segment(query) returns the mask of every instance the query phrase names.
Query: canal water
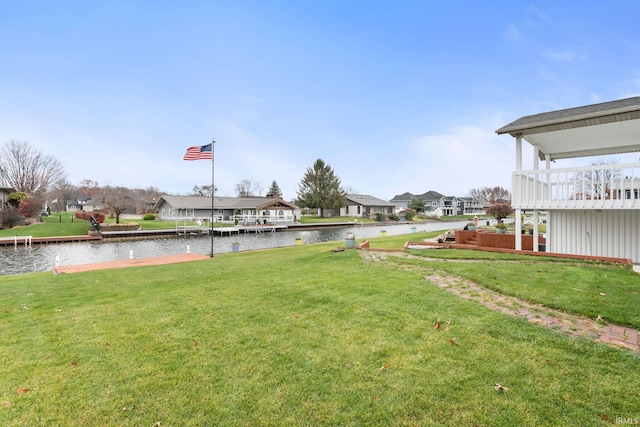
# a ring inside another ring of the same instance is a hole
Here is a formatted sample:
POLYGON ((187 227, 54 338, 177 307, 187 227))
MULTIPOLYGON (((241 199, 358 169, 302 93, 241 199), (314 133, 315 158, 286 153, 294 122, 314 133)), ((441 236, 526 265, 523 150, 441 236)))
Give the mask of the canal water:
MULTIPOLYGON (((118 260, 190 253, 207 255, 211 253, 211 236, 188 236, 139 240, 109 241, 55 244, 11 247, 0 248, 0 275, 7 275, 46 271, 52 271, 57 259, 61 265, 74 265, 118 260)), ((374 225, 322 229, 318 230, 302 230, 227 235, 213 237, 214 253, 231 252, 231 242, 240 242, 240 251, 291 246, 296 245, 296 238, 301 238, 303 244, 309 244, 336 241, 342 246, 348 233, 353 233, 357 239, 379 237, 384 229, 387 235, 411 234, 413 226, 418 231, 431 231, 463 228, 467 221, 444 222, 435 221, 418 224, 374 225)))

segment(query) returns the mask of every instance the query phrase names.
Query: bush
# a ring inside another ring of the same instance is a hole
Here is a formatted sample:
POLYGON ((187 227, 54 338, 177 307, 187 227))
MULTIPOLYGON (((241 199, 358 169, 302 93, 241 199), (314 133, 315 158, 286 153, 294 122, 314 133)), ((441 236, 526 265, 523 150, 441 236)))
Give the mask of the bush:
POLYGON ((412 211, 407 210, 406 212, 405 210, 405 217, 407 221, 412 221, 416 214, 415 211, 410 210, 412 211))
POLYGON ((386 215, 382 212, 375 212, 374 215, 375 220, 379 222, 382 222, 386 220, 386 215))
POLYGON ((399 221, 399 218, 397 214, 393 213, 389 215, 389 219, 393 221, 399 221))
POLYGON ((81 219, 89 221, 91 216, 93 216, 95 220, 99 223, 103 223, 105 218, 105 217, 104 213, 97 211, 92 212, 90 213, 83 211, 76 211, 75 213, 75 217, 81 219))
POLYGON ((151 221, 156 219, 156 218, 155 214, 149 213, 143 215, 143 220, 147 221, 151 221))

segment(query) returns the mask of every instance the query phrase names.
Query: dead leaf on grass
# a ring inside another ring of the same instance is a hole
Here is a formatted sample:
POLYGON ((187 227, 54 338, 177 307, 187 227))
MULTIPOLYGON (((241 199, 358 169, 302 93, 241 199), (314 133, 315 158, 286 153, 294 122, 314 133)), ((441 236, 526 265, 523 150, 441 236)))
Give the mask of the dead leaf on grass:
POLYGON ((390 366, 390 364, 387 364, 383 365, 380 369, 380 371, 383 371, 389 368, 390 366))
POLYGON ((456 346, 460 346, 459 345, 456 340, 455 338, 451 338, 450 340, 449 338, 449 342, 453 345, 456 346))
POLYGON ((435 323, 433 327, 435 329, 440 329, 441 325, 441 321, 438 319, 435 323))
POLYGON ((5 401, 4 403, 3 401, 3 406, 8 407, 9 405, 10 407, 12 403, 9 401, 5 401))
POLYGON ((446 324, 445 331, 449 331, 449 327, 451 323, 450 319, 446 321, 446 324))
POLYGON ((503 384, 496 383, 495 388, 495 390, 499 391, 501 390, 505 392, 505 393, 509 391, 509 388, 502 385, 503 384))
POLYGON ((193 342, 193 346, 196 347, 199 345, 198 341, 194 339, 193 342))
POLYGON ((24 388, 19 388, 15 391, 19 394, 24 394, 30 391, 28 390, 30 389, 24 388))
POLYGON ((606 293, 600 293, 600 296, 604 296, 602 297, 606 296, 606 293))
POLYGON ((611 423, 614 423, 615 420, 611 417, 608 415, 604 413, 598 413, 597 416, 602 419, 611 423))

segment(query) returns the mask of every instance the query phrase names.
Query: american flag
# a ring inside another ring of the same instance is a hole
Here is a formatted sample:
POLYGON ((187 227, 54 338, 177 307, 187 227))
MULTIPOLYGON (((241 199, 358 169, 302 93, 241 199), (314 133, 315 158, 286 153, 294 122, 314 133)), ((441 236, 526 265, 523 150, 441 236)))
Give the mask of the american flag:
POLYGON ((212 143, 206 145, 200 146, 193 146, 188 148, 185 154, 183 159, 188 161, 195 160, 202 160, 200 159, 208 160, 212 159, 212 143))

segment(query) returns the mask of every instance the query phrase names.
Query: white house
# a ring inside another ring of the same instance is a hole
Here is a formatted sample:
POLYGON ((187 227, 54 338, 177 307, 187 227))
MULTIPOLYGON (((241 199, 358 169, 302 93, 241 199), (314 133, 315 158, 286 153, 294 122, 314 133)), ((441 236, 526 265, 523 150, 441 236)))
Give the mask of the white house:
POLYGON ((516 139, 515 171, 512 176, 512 205, 516 212, 516 249, 521 250, 521 216, 523 209, 534 213, 534 250, 538 249, 537 219, 539 211, 547 211, 547 235, 546 250, 550 252, 583 255, 624 258, 630 259, 636 264, 640 263, 640 163, 600 164, 581 167, 552 168, 552 161, 563 159, 640 152, 640 96, 620 100, 525 116, 497 130, 497 134, 509 134, 516 139), (522 143, 523 139, 533 146, 533 170, 522 170, 522 143))
POLYGON ((216 197, 186 196, 178 196, 162 195, 154 206, 161 220, 187 220, 208 219, 212 218, 212 204, 214 221, 233 221, 237 219, 239 223, 252 223, 258 221, 278 222, 282 223, 293 222, 300 217, 300 208, 295 205, 285 201, 278 197, 216 197))
POLYGON ((344 216, 368 218, 373 218, 376 212, 380 212, 386 215, 394 214, 395 206, 394 204, 370 195, 354 194, 347 194, 346 199, 346 206, 339 209, 339 216, 344 216))

